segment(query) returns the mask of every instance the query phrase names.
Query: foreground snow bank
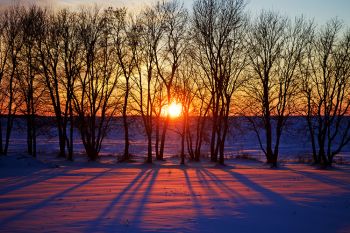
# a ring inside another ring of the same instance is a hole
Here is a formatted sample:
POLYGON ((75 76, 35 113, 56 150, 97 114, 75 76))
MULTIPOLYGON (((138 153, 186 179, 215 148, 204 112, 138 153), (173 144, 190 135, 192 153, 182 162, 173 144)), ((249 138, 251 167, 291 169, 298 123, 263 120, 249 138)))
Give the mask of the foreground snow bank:
POLYGON ((183 167, 173 164, 169 161, 161 164, 147 165, 139 163, 131 164, 102 164, 89 163, 88 167, 67 164, 58 168, 51 168, 51 164, 46 164, 27 158, 10 157, 0 160, 0 232, 243 232, 305 232, 309 233, 350 232, 350 167, 344 166, 329 170, 318 170, 310 166, 298 164, 285 164, 282 168, 275 170, 265 168, 261 163, 235 161, 228 167, 216 167, 208 163, 192 164, 183 167))

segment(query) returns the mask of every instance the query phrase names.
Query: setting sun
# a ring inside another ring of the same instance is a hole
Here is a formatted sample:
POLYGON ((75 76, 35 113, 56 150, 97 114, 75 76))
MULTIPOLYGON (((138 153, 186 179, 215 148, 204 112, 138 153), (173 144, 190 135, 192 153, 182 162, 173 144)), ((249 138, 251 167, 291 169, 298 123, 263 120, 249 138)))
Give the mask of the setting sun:
POLYGON ((170 116, 170 117, 174 118, 179 117, 182 111, 182 106, 181 104, 176 102, 172 102, 170 106, 168 108, 168 112, 170 116))

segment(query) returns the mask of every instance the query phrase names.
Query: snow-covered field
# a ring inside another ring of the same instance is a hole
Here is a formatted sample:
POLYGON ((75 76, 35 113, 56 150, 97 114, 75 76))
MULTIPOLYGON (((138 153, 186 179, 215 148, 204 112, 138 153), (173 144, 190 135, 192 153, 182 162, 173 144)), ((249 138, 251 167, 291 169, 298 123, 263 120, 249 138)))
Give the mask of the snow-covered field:
POLYGON ((243 232, 304 232, 311 233, 350 232, 350 165, 339 165, 329 170, 320 170, 308 165, 292 163, 282 164, 279 169, 269 169, 263 163, 236 159, 227 161, 228 166, 218 167, 208 162, 189 163, 184 167, 177 165, 178 161, 170 159, 165 162, 149 165, 141 163, 115 164, 92 162, 75 162, 71 163, 60 161, 58 167, 26 157, 13 155, 6 158, 0 158, 0 232, 243 232))
MULTIPOLYGON (((296 233, 343 233, 350 232, 350 164, 336 164, 332 169, 320 170, 310 165, 297 163, 299 157, 310 158, 310 146, 303 126, 298 123, 284 134, 281 146, 281 163, 278 169, 270 169, 263 163, 264 157, 260 151, 254 134, 238 123, 227 142, 226 152, 227 156, 226 166, 218 166, 203 159, 200 163, 187 162, 185 166, 179 166, 179 159, 173 156, 179 153, 179 138, 175 126, 169 130, 165 152, 168 160, 150 165, 142 163, 146 153, 146 143, 140 129, 133 127, 131 150, 136 157, 137 163, 117 163, 116 155, 122 154, 123 132, 117 127, 113 129, 106 139, 101 152, 102 158, 97 162, 88 162, 78 135, 75 146, 75 162, 70 162, 56 158, 58 148, 54 127, 38 137, 38 160, 25 156, 25 133, 15 129, 11 143, 9 156, 0 158, 0 232, 175 232, 222 232, 255 233, 259 232, 296 233), (261 161, 236 159, 234 157, 247 155, 261 161)), ((339 157, 349 161, 350 146, 347 146, 339 157)))
MULTIPOLYGON (((294 117, 289 120, 285 130, 282 135, 279 152, 279 159, 283 161, 311 160, 311 145, 306 123, 304 118, 298 117, 294 117)), ((252 157, 261 161, 265 161, 265 157, 260 148, 256 135, 244 118, 237 118, 233 117, 231 120, 231 126, 229 135, 226 141, 225 154, 227 158, 242 156, 252 157)), ((122 155, 124 146, 122 121, 120 118, 115 120, 107 136, 104 140, 100 154, 103 156, 113 156, 122 155)), ((38 141, 38 155, 41 160, 46 160, 48 156, 57 155, 59 150, 58 141, 56 134, 56 129, 53 127, 45 127, 39 130, 38 141)), ((143 133, 141 119, 131 121, 130 135, 131 143, 130 150, 132 154, 144 158, 147 153, 147 142, 143 133)), ((26 150, 26 133, 25 122, 17 120, 12 134, 10 147, 9 149, 10 153, 19 154, 25 154, 26 150)), ((180 136, 178 132, 181 128, 181 123, 172 122, 167 133, 167 138, 165 146, 165 157, 170 157, 179 155, 180 151, 180 136)), ((345 161, 350 163, 350 144, 343 148, 342 152, 334 158, 337 160, 345 161)), ((84 149, 80 139, 79 133, 75 132, 74 150, 76 154, 85 154, 84 149)), ((209 154, 208 140, 203 146, 202 151, 203 155, 209 154)), ((208 138, 211 132, 208 129, 208 138)))

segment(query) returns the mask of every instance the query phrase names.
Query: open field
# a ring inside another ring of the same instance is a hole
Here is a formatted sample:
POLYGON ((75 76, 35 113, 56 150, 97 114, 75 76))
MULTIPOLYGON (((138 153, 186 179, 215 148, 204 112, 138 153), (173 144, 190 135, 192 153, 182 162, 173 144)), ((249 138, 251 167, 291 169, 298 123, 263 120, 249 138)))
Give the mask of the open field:
MULTIPOLYGON (((301 159, 305 161, 312 159, 312 154, 310 138, 307 129, 306 120, 302 117, 291 117, 282 136, 279 149, 279 160, 286 161, 297 161, 301 159)), ((230 117, 230 130, 225 145, 225 154, 227 158, 233 158, 237 156, 247 156, 261 161, 265 161, 265 156, 261 150, 255 133, 245 118, 239 117, 230 117)), ((55 157, 59 151, 59 146, 57 134, 57 130, 52 122, 39 129, 37 144, 38 156, 39 159, 52 161, 52 157, 55 157)), ((100 155, 112 157, 123 154, 124 144, 124 134, 121 118, 115 118, 107 135, 102 144, 100 155)), ((145 158, 147 154, 147 142, 144 130, 140 125, 142 124, 141 119, 135 117, 130 125, 130 152, 137 157, 145 158)), ((10 154, 26 154, 27 145, 25 120, 16 119, 13 134, 12 132, 9 148, 10 154)), ((180 149, 181 139, 179 133, 181 126, 181 122, 175 121, 171 123, 167 134, 164 153, 165 158, 176 156, 180 155, 180 149)), ((87 157, 79 132, 76 129, 75 133, 74 146, 75 160, 81 160, 85 161, 87 157)), ((335 158, 335 160, 350 163, 350 143, 343 148, 343 150, 335 158)), ((208 127, 202 149, 202 155, 209 155, 210 151, 209 149, 210 127, 208 127)), ((262 139, 264 142, 264 135, 262 134, 262 139)))
POLYGON ((278 169, 267 169, 263 163, 240 160, 230 160, 226 167, 218 167, 205 162, 199 164, 190 163, 183 168, 170 160, 166 162, 149 165, 140 163, 126 164, 77 163, 69 164, 64 162, 58 168, 24 157, 17 158, 12 156, 0 159, 0 232, 309 232, 345 232, 350 232, 350 167, 346 165, 327 170, 319 170, 309 165, 297 164, 284 164, 278 169))

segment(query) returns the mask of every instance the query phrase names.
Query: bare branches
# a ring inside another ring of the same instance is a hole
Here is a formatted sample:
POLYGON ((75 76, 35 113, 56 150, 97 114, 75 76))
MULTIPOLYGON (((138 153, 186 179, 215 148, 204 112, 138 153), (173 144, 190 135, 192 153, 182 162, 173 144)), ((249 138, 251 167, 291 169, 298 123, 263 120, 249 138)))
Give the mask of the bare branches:
POLYGON ((78 116, 78 126, 87 155, 92 161, 98 158, 102 142, 108 131, 110 126, 112 117, 115 115, 118 104, 117 103, 118 98, 114 95, 118 80, 122 73, 121 69, 117 65, 116 52, 113 39, 110 32, 112 26, 109 22, 110 14, 102 14, 98 9, 88 10, 85 9, 79 12, 78 17, 80 23, 78 26, 78 33, 82 51, 82 64, 81 69, 75 82, 76 84, 72 94, 74 102, 74 108, 78 116))
POLYGON ((230 111, 231 97, 241 83, 242 77, 241 72, 246 64, 243 40, 245 32, 243 29, 246 22, 243 16, 244 1, 240 0, 197 0, 193 6, 193 38, 196 48, 196 58, 207 78, 206 83, 212 95, 212 103, 211 107, 212 121, 211 152, 211 161, 218 161, 218 154, 220 153, 219 163, 224 164, 224 148, 228 127, 228 118, 230 111))
POLYGON ((350 92, 350 57, 349 52, 350 50, 349 31, 346 31, 343 36, 340 36, 342 25, 340 21, 336 19, 332 19, 319 31, 314 40, 308 54, 308 60, 304 70, 304 93, 307 100, 307 109, 308 123, 313 149, 313 156, 315 163, 321 163, 327 166, 332 164, 334 156, 339 153, 344 146, 349 142, 349 120, 348 116, 349 112, 350 92), (315 115, 316 119, 310 117, 315 115))
MULTIPOLYGON (((289 115, 296 112, 295 105, 298 92, 298 85, 300 74, 298 74, 299 66, 305 57, 306 48, 313 28, 312 23, 308 23, 302 18, 296 18, 294 23, 276 13, 263 11, 252 25, 248 38, 250 67, 249 80, 246 86, 246 91, 248 98, 252 100, 253 105, 249 106, 252 114, 257 116, 250 120, 261 120, 263 124, 263 129, 265 133, 265 144, 263 152, 266 154, 267 161, 276 166, 280 140, 285 123, 289 115), (275 129, 275 140, 273 140, 273 129, 275 129), (260 108, 260 112, 255 110, 260 108)), ((257 123, 254 123, 254 129, 258 136, 261 147, 263 143, 261 139, 260 131, 256 127, 257 123)))
POLYGON ((6 154, 14 116, 18 110, 27 117, 28 151, 35 156, 36 124, 36 114, 54 114, 59 139, 60 155, 73 160, 73 128, 78 127, 88 157, 92 160, 98 159, 103 140, 110 129, 113 119, 122 115, 125 145, 123 159, 130 160, 129 115, 140 116, 147 141, 147 161, 151 163, 155 145, 156 158, 162 160, 166 141, 166 134, 170 124, 170 114, 164 109, 175 101, 182 103, 181 156, 184 164, 186 146, 191 159, 198 161, 204 141, 210 141, 211 160, 223 164, 230 117, 238 113, 248 117, 268 162, 276 166, 280 142, 288 117, 298 114, 306 116, 315 162, 331 164, 334 158, 350 141, 349 131, 350 87, 350 31, 345 31, 341 22, 335 18, 318 30, 312 22, 300 17, 293 20, 271 11, 264 11, 252 21, 244 12, 245 0, 195 0, 191 16, 180 1, 160 1, 135 15, 129 15, 126 8, 83 8, 79 11, 62 10, 55 12, 49 12, 38 6, 27 7, 15 6, 4 11, 0 19, 0 79, 1 121, 7 120, 5 145, 2 139, 2 124, 0 124, 0 153, 6 154), (206 128, 211 128, 209 137, 206 128))

